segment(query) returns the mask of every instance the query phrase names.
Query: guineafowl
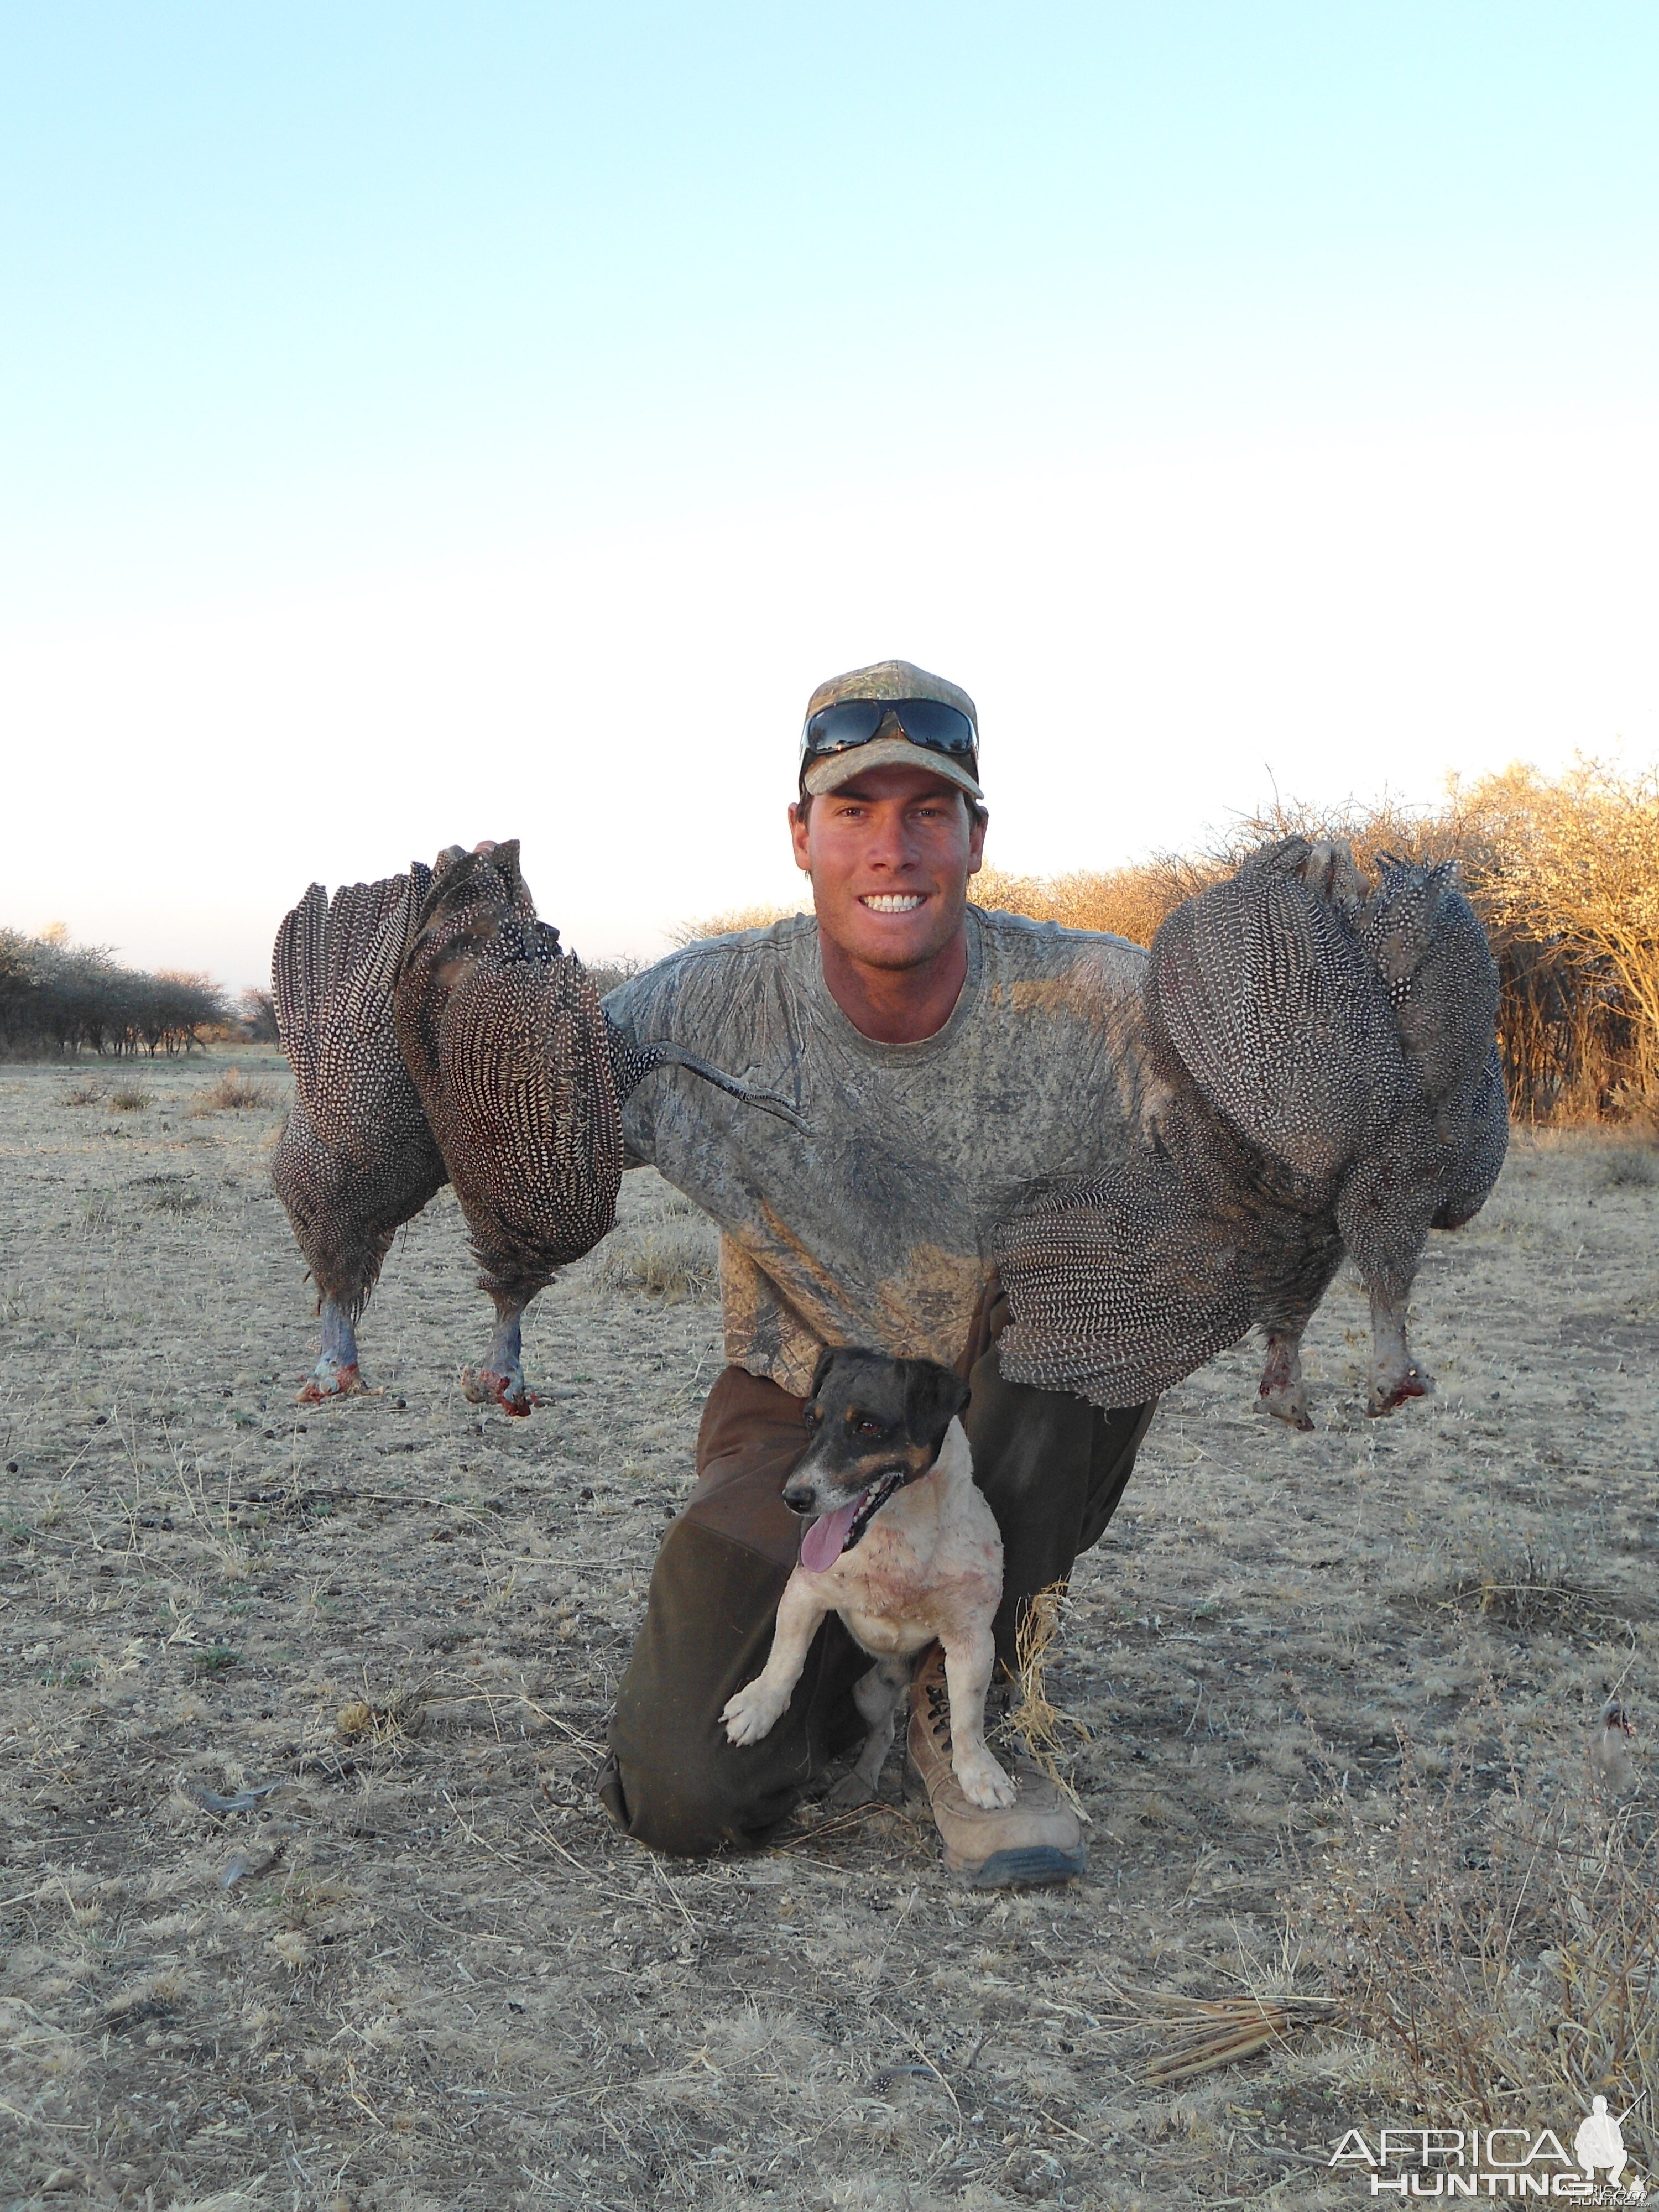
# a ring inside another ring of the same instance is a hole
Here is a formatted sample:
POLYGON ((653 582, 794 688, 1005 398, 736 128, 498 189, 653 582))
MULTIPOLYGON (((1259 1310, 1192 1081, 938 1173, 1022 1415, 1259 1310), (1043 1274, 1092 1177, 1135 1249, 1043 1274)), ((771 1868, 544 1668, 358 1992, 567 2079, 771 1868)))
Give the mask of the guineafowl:
POLYGON ((280 1038, 295 1073, 295 1100, 273 1159, 271 1177, 320 1296, 322 1344, 316 1368, 300 1395, 303 1403, 362 1391, 355 1331, 398 1226, 416 1215, 447 1180, 447 1169, 399 1050, 392 1018, 392 993, 415 908, 424 899, 432 872, 416 865, 406 875, 340 888, 331 903, 322 885, 314 883, 281 924, 273 954, 273 992, 280 1038))
POLYGON ((739 1097, 799 1123, 793 1107, 772 1094, 753 1091, 672 1043, 629 1044, 609 1021, 580 961, 562 950, 557 930, 539 921, 521 874, 517 840, 444 854, 416 918, 392 998, 398 1042, 462 1207, 498 1321, 483 1368, 463 1370, 462 1388, 473 1402, 498 1402, 509 1414, 526 1414, 536 1401, 524 1382, 520 1319, 535 1292, 600 1241, 613 1224, 623 1160, 620 1103, 643 1077, 662 1065, 680 1065, 739 1097))
POLYGON ((1508 1116, 1494 1036, 1498 976, 1486 937, 1449 864, 1421 868, 1386 859, 1370 892, 1345 845, 1288 838, 1259 849, 1231 877, 1188 900, 1165 920, 1152 943, 1143 1000, 1148 1064, 1146 1147, 1112 1176, 1037 1195, 1002 1226, 997 1253, 1013 1320, 1000 1342, 1002 1370, 1012 1380, 1075 1390, 1106 1407, 1134 1405, 1172 1385, 1259 1324, 1268 1350, 1259 1395, 1267 1411, 1301 1430, 1311 1426, 1299 1359, 1302 1334, 1347 1251, 1370 1293, 1374 1346, 1368 1410, 1378 1415, 1434 1387, 1406 1340, 1406 1304, 1431 1225, 1460 1226, 1484 1203, 1504 1159, 1508 1116))

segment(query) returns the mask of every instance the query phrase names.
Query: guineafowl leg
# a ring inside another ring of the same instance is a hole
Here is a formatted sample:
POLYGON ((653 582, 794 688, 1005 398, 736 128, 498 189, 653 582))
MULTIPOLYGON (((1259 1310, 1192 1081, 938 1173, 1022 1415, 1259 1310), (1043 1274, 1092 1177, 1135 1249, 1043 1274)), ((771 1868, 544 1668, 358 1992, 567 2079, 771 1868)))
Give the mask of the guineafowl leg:
POLYGON ((528 1300, 494 1293, 498 1318, 483 1368, 463 1368, 460 1379, 463 1395, 475 1404, 498 1403, 509 1416, 526 1417, 535 1405, 543 1402, 526 1385, 521 1362, 521 1321, 528 1300))
POLYGON ((331 1297, 325 1294, 320 1305, 321 1348, 313 1372, 300 1393, 296 1402, 305 1404, 319 1403, 331 1397, 368 1394, 361 1378, 354 1326, 345 1312, 331 1297))
POLYGON ((1431 1394, 1436 1389, 1434 1378, 1411 1352, 1406 1331, 1407 1293, 1373 1284, 1370 1288, 1374 1345, 1370 1390, 1366 1410, 1369 1416, 1384 1416, 1408 1399, 1431 1394))
POLYGON ((1373 1332, 1373 1358, 1367 1414, 1385 1415, 1408 1399, 1433 1391, 1434 1379, 1413 1356, 1407 1339, 1407 1304, 1437 1204, 1433 1154, 1426 1157, 1416 1126, 1406 1121, 1376 1152, 1367 1156, 1346 1178, 1338 1200, 1337 1218, 1346 1247, 1357 1266, 1370 1297, 1373 1332))
POLYGON ((1342 1243, 1333 1222, 1288 1212, 1264 1218, 1258 1252, 1266 1286, 1254 1316, 1266 1339, 1267 1357, 1259 1387, 1259 1400, 1265 1412, 1301 1432, 1313 1430, 1301 1359, 1304 1333, 1341 1263, 1342 1243))
POLYGON ((1310 1413, 1301 1364, 1302 1329, 1298 1328, 1271 1328, 1267 1332, 1267 1358, 1259 1388, 1259 1396, 1265 1411, 1300 1431, 1310 1431, 1315 1427, 1310 1413))

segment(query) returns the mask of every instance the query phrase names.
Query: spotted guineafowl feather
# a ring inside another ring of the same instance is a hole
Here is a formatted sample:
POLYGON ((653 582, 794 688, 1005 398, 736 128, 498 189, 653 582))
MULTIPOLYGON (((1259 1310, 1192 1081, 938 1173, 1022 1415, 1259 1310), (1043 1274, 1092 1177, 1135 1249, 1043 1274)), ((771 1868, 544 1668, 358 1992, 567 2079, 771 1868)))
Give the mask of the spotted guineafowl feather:
POLYGON ((1507 1103, 1500 1055, 1495 1043, 1481 1069, 1469 1118, 1469 1134, 1466 1148, 1460 1153, 1445 1194, 1431 1225, 1437 1230, 1454 1230, 1463 1226, 1479 1212, 1496 1184, 1506 1156, 1508 1136, 1507 1103))
POLYGON ((463 1208, 485 1290, 520 1307, 562 1267, 590 1250, 612 1225, 622 1170, 622 1121, 611 1069, 607 1028, 594 988, 578 958, 562 951, 557 931, 538 919, 519 867, 518 843, 514 840, 469 854, 446 854, 422 903, 393 997, 402 1050, 463 1208))
POLYGON ((1369 898, 1346 848, 1288 838, 1259 850, 1230 878, 1176 908, 1154 938, 1143 996, 1152 1091, 1150 1147, 1110 1177, 1044 1194, 1006 1223, 997 1253, 1013 1320, 1000 1340, 1001 1367, 1012 1380, 1075 1390, 1104 1406, 1130 1406, 1175 1383, 1256 1324, 1267 1331, 1270 1359, 1261 1392, 1271 1410, 1297 1426, 1310 1426, 1299 1368, 1299 1338, 1347 1249, 1370 1291, 1376 1343, 1370 1410, 1380 1413, 1432 1385, 1406 1348, 1404 1307, 1431 1224, 1455 1227, 1479 1209, 1502 1167, 1508 1121, 1494 1039, 1497 974, 1482 931, 1449 866, 1416 868, 1388 860, 1369 898))
POLYGON ((1498 974, 1483 927, 1458 884, 1452 863, 1421 870, 1384 855, 1380 864, 1380 885, 1358 917, 1358 939, 1382 982, 1407 1060, 1420 1088, 1438 1115, 1447 1115, 1446 1141, 1457 1143, 1480 1088, 1497 1078, 1501 1091, 1501 1068, 1492 1055, 1498 993, 1498 974))
POLYGON ((281 1040, 295 1075, 295 1100, 272 1162, 272 1180, 321 1296, 355 1322, 368 1297, 397 1228, 420 1211, 446 1180, 445 1167, 398 1046, 391 997, 415 902, 424 896, 431 872, 418 866, 404 876, 342 887, 330 902, 323 886, 313 884, 281 925, 273 952, 273 993, 281 1040))
POLYGON ((1002 1370, 1012 1380, 1075 1390, 1106 1407, 1141 1404, 1241 1338, 1252 1324, 1252 1283, 1243 1244, 1218 1238, 1204 1203, 1183 1189, 1172 1162, 1160 1156, 1138 1162, 1134 1171, 1066 1186, 1048 1194, 1016 1218, 1001 1251, 1003 1278, 1016 1320, 999 1340, 1002 1370))

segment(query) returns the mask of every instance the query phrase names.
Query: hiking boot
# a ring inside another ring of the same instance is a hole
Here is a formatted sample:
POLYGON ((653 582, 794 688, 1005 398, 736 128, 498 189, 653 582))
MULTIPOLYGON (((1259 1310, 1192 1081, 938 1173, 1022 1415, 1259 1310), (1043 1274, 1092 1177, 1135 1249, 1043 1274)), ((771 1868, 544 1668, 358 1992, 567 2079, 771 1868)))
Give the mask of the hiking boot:
POLYGON ((948 1694, 942 1650, 936 1643, 923 1657, 913 1685, 908 1746, 910 1761, 925 1790, 943 1843, 945 1864, 976 1888, 1010 1888, 1056 1884, 1083 1873, 1086 1859, 1079 1820, 1054 1784, 1028 1759, 1004 1760, 1018 1792, 1013 1806, 984 1810, 967 1799, 952 1769, 948 1694))

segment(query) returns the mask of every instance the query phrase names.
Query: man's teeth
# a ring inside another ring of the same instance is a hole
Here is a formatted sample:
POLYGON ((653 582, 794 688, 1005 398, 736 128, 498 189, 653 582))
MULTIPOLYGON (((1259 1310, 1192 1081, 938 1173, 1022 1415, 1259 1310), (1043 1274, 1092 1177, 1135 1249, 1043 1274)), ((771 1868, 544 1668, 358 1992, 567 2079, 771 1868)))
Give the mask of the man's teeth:
POLYGON ((864 895, 860 901, 871 911, 885 914, 902 914, 915 910, 925 902, 921 894, 894 895, 864 895))

